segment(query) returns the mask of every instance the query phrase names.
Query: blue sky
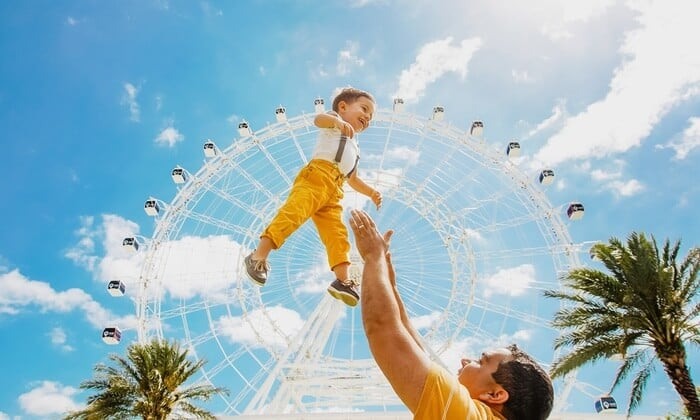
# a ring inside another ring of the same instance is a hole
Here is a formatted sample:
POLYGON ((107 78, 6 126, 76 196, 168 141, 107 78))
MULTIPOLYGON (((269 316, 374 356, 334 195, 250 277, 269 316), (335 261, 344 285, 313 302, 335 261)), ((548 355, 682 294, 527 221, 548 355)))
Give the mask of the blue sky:
MULTIPOLYGON (((179 193, 169 174, 179 164, 193 174, 203 165, 202 142, 212 138, 222 150, 238 141, 238 123, 245 119, 256 131, 274 122, 274 108, 284 104, 290 117, 313 113, 313 98, 324 97, 328 105, 336 88, 351 85, 372 91, 380 108, 391 110, 393 97, 404 97, 406 113, 429 117, 435 105, 445 106, 445 122, 465 131, 476 118, 485 121, 484 141, 498 151, 517 138, 524 155, 511 164, 532 177, 540 167, 554 167, 558 178, 545 192, 555 210, 576 199, 586 204, 585 218, 565 225, 576 244, 625 236, 636 230, 683 241, 683 254, 698 243, 699 229, 695 219, 700 199, 696 170, 700 140, 700 52, 696 45, 700 4, 695 1, 577 1, 493 2, 360 0, 345 2, 222 2, 150 0, 118 2, 4 2, 0 4, 0 130, 5 181, 1 184, 0 327, 3 357, 0 363, 0 418, 55 418, 82 405, 87 395, 77 385, 92 374, 92 367, 136 339, 133 295, 145 254, 126 255, 120 244, 124 236, 152 237, 156 223, 143 212, 143 201, 152 195, 167 204, 179 193), (100 340, 102 327, 116 323, 126 331, 121 347, 109 347, 100 340), (106 282, 117 278, 128 284, 127 296, 118 300, 106 294, 106 282)), ((222 231, 185 223, 170 245, 172 261, 183 252, 206 249, 209 260, 203 261, 210 290, 239 287, 235 257, 250 244, 222 231)), ((554 282, 522 261, 508 268, 495 262, 480 268, 482 310, 491 301, 503 308, 524 306, 543 314, 536 292, 554 282), (504 291, 499 274, 516 280, 504 291)), ((286 308, 282 289, 263 289, 262 300, 291 332, 299 329, 322 295, 327 273, 319 268, 295 305, 286 308)), ((416 260, 410 253, 420 227, 402 207, 389 182, 379 183, 388 199, 386 209, 376 214, 382 228, 397 228, 395 251, 398 270, 416 260)), ((609 386, 615 365, 611 361, 580 372, 582 392, 572 391, 570 410, 581 412, 593 409, 590 396, 609 386)), ((294 250, 303 249, 322 262, 322 251, 309 226, 275 256, 277 267, 287 267, 289 275, 309 276, 294 250)), ((639 414, 663 414, 676 408, 678 399, 659 367, 639 414)), ((492 335, 507 340, 514 339, 546 362, 551 351, 533 329, 503 326, 516 319, 508 315, 492 335)), ((525 228, 494 238, 489 246, 521 249, 537 245, 525 228), (517 231, 512 243, 504 236, 517 231)), ((190 283, 175 280, 164 294, 173 300, 201 298, 207 294, 190 283)), ((249 330, 230 314, 217 314, 220 331, 234 331, 241 347, 249 330)), ((363 340, 356 315, 346 312, 338 339, 363 340)), ((422 325, 429 325, 440 298, 423 308, 416 297, 406 299, 422 325)), ((371 130, 363 138, 364 170, 373 170, 371 130)), ((285 185, 262 170, 259 176, 272 192, 283 193, 285 185)), ((270 205, 252 189, 240 193, 251 206, 270 205)), ((451 350, 475 351, 491 342, 483 337, 451 350)), ((265 217, 235 220, 256 232, 263 225, 265 217)), ((183 325, 173 318, 164 335, 180 337, 183 325)), ((189 269, 170 261, 163 272, 172 277, 189 269)), ((266 160, 248 149, 246 160, 252 169, 266 160)), ((692 348, 689 361, 697 385, 698 351, 692 348)), ((441 154, 426 145, 420 152, 436 164, 441 154)), ((300 162, 286 161, 284 170, 293 175, 300 162)), ((366 206, 362 199, 349 197, 348 206, 366 206)), ((404 167, 409 168, 411 155, 403 150, 404 167)), ((625 386, 614 394, 624 403, 625 386)), ((238 217, 223 210, 216 217, 238 217)), ((210 408, 225 412, 218 400, 210 408)))

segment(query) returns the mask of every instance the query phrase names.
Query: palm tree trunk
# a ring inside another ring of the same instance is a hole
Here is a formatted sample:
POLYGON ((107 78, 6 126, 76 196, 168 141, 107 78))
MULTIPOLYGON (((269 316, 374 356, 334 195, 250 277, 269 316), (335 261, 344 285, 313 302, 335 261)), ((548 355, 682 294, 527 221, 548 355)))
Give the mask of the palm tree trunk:
POLYGON ((671 381, 676 391, 681 397, 683 403, 688 413, 692 420, 700 420, 700 400, 690 375, 689 370, 685 362, 685 352, 683 349, 675 355, 669 355, 669 357, 662 357, 661 360, 665 370, 671 381))

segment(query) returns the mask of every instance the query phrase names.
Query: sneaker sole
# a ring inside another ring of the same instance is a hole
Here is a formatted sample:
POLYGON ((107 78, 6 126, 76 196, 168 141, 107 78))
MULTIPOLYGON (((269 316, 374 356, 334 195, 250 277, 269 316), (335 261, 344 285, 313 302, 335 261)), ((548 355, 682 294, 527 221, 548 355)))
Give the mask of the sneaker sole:
POLYGON ((354 307, 358 304, 358 299, 351 295, 337 290, 329 287, 327 290, 331 296, 336 299, 340 300, 349 306, 354 307))
POLYGON ((265 281, 261 282, 255 279, 246 272, 246 274, 248 278, 251 282, 257 286, 261 287, 265 285, 266 282, 265 281))

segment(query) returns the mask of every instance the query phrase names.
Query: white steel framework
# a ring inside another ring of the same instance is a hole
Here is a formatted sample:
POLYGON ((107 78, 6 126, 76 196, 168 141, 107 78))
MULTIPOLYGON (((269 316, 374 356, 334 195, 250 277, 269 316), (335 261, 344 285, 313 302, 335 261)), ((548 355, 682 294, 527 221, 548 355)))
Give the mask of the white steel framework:
MULTIPOLYGON (((195 357, 209 360, 200 380, 228 388, 231 396, 222 395, 214 410, 229 415, 347 411, 389 412, 405 410, 371 358, 362 329, 359 310, 347 308, 324 293, 332 275, 326 266, 324 253, 311 223, 302 226, 270 259, 272 270, 269 281, 262 289, 252 285, 243 273, 242 260, 256 245, 259 234, 285 198, 299 168, 307 162, 317 136, 312 114, 286 118, 241 137, 214 153, 211 144, 205 145, 207 157, 200 169, 187 175, 170 204, 161 203, 154 231, 146 247, 137 300, 138 338, 174 337, 184 342, 195 357)), ((392 249, 400 292, 435 361, 455 370, 459 355, 530 334, 550 342, 556 333, 548 325, 558 304, 542 299, 541 290, 559 288, 559 275, 579 264, 578 255, 584 246, 571 241, 560 204, 552 207, 534 173, 530 174, 506 155, 505 150, 448 123, 388 110, 378 110, 370 128, 358 136, 362 152, 360 176, 384 194, 384 209, 370 211, 382 229, 396 229, 392 249)), ((344 207, 371 209, 367 199, 347 189, 344 207)), ((565 409, 571 383, 557 384, 557 411, 565 409)), ((553 358, 550 348, 535 348, 527 349, 547 365, 553 358)), ((353 268, 358 274, 362 263, 353 254, 353 268)))

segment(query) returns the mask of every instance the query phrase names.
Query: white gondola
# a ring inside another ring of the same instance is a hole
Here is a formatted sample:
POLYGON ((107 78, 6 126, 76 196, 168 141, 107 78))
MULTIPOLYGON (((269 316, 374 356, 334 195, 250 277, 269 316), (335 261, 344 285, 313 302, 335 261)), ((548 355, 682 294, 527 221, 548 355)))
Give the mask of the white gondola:
POLYGON ((275 113, 276 119, 278 122, 282 122, 287 121, 286 112, 286 108, 281 106, 276 108, 275 113))
POLYGON ((554 171, 550 169, 544 169, 546 170, 542 170, 539 176, 539 180, 540 184, 547 186, 553 183, 555 176, 554 171))
POLYGON ((156 216, 159 214, 160 210, 158 202, 154 199, 150 198, 149 199, 145 201, 144 208, 145 213, 150 216, 156 216))
POLYGON ((569 219, 573 221, 580 220, 584 215, 584 207, 582 203, 577 202, 573 202, 568 206, 567 211, 567 215, 569 219))
POLYGON ((616 401, 612 396, 608 395, 604 395, 595 400, 595 406, 596 412, 600 414, 611 413, 617 412, 617 405, 616 401))
POLYGON ((213 158, 214 157, 218 154, 216 146, 214 142, 210 140, 207 140, 204 144, 203 149, 205 157, 209 158, 213 158))
POLYGON ((124 237, 122 244, 123 248, 124 248, 130 251, 134 252, 138 251, 139 247, 139 243, 135 237, 126 237, 125 239, 124 237))
POLYGON ((483 122, 478 120, 474 121, 473 122, 470 129, 470 135, 476 137, 482 137, 483 135, 483 122))
POLYGON ((102 339, 106 344, 113 345, 119 344, 121 337, 121 332, 118 327, 108 327, 103 330, 102 335, 102 339))
POLYGON ((315 112, 317 113, 321 113, 325 112, 324 100, 321 98, 316 98, 314 101, 315 112))
POLYGON ((252 135, 252 132, 249 125, 247 121, 243 120, 238 124, 238 128, 239 134, 242 137, 246 137, 252 135))
POLYGON ((124 296, 126 287, 124 283, 122 281, 118 280, 113 280, 108 283, 107 288, 107 289, 111 296, 118 297, 124 296))
POLYGON ((444 119, 444 107, 440 106, 435 106, 433 109, 433 114, 432 119, 435 121, 440 121, 444 119))
POLYGON ((512 158, 519 157, 520 155, 520 144, 514 141, 509 143, 506 152, 507 152, 507 156, 512 158))
POLYGON ((404 100, 401 98, 395 98, 393 101, 393 111, 399 113, 399 112, 403 112, 404 106, 404 100))
POLYGON ((187 176, 184 169, 181 167, 177 166, 172 170, 171 175, 174 183, 179 184, 184 184, 187 180, 187 176))

